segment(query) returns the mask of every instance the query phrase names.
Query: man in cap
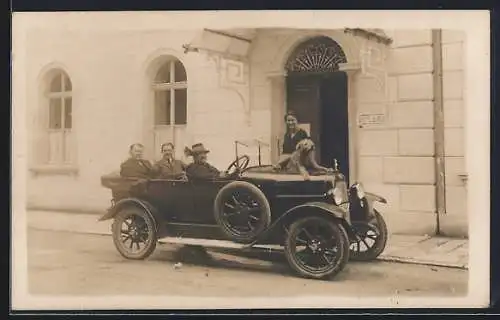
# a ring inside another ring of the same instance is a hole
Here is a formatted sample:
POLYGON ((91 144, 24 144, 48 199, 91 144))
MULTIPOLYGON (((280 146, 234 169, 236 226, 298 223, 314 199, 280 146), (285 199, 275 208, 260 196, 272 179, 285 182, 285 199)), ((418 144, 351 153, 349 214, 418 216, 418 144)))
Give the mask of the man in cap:
POLYGON ((190 150, 187 146, 185 150, 187 155, 193 156, 193 163, 189 164, 186 169, 186 172, 189 178, 206 179, 210 180, 211 179, 223 178, 227 176, 227 172, 222 172, 208 163, 207 160, 207 155, 210 151, 204 147, 203 143, 195 143, 190 150))
POLYGON ((133 178, 138 178, 142 179, 153 178, 154 174, 153 168, 151 164, 148 160, 143 159, 143 154, 144 146, 139 143, 135 143, 130 146, 129 151, 130 157, 120 165, 120 174, 122 177, 133 178))

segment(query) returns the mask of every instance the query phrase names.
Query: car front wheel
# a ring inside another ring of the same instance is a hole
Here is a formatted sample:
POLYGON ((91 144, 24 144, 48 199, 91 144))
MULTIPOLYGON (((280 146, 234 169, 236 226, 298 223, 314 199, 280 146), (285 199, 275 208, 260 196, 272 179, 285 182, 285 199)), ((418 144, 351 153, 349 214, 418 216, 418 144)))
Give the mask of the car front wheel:
POLYGON ((157 239, 155 223, 148 213, 143 209, 133 206, 129 206, 122 209, 116 214, 112 227, 112 233, 115 246, 121 255, 128 259, 139 260, 147 258, 152 254, 156 247, 157 239))
POLYGON ((372 221, 362 222, 352 222, 353 230, 357 238, 351 243, 350 248, 351 251, 350 256, 353 261, 371 261, 377 258, 384 250, 386 246, 388 238, 388 231, 387 226, 383 217, 377 210, 374 210, 374 217, 372 221))
POLYGON ((349 243, 348 236, 344 228, 341 224, 330 219, 315 216, 302 218, 292 223, 289 228, 285 242, 285 255, 288 262, 294 271, 303 277, 316 279, 331 278, 340 272, 345 266, 349 259, 349 243))

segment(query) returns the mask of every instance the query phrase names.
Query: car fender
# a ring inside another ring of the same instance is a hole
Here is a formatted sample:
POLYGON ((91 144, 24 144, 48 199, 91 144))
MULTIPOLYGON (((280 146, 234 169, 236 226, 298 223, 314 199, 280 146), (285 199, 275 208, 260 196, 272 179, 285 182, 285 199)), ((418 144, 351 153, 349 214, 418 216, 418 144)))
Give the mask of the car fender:
POLYGON ((277 228, 282 226, 295 217, 298 217, 302 215, 306 216, 305 210, 310 209, 315 209, 316 214, 330 218, 335 219, 339 219, 344 227, 350 229, 350 221, 348 213, 345 209, 335 205, 322 202, 309 202, 294 207, 288 210, 283 214, 264 232, 258 237, 255 241, 248 245, 250 247, 265 239, 277 228))
POLYGON ((347 220, 348 214, 344 209, 336 205, 323 202, 307 202, 309 203, 302 204, 294 207, 285 212, 279 219, 284 219, 288 216, 289 217, 294 214, 305 209, 319 209, 318 213, 319 212, 328 213, 326 214, 332 215, 336 218, 347 220))
POLYGON ((374 217, 374 203, 377 202, 383 203, 386 204, 387 202, 387 200, 381 196, 371 193, 367 192, 365 193, 365 197, 368 207, 368 213, 370 218, 374 217))
POLYGON ((145 211, 150 217, 154 222, 156 230, 158 229, 158 225, 156 217, 157 210, 150 203, 146 201, 134 198, 126 198, 120 200, 102 216, 99 219, 99 221, 103 221, 108 220, 114 218, 121 208, 130 205, 134 206, 139 207, 145 211))
POLYGON ((372 203, 375 202, 380 202, 386 204, 387 202, 387 200, 381 196, 378 195, 373 193, 367 192, 366 191, 365 196, 367 200, 367 201, 372 203))

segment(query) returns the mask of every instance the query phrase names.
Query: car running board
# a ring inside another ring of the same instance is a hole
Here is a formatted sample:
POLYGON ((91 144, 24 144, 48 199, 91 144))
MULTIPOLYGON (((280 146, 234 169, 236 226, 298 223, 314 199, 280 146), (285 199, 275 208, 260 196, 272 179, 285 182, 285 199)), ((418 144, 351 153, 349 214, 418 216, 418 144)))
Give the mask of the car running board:
POLYGON ((176 244, 187 245, 200 246, 208 248, 214 248, 237 249, 241 250, 250 249, 277 250, 283 250, 283 247, 279 245, 268 245, 246 244, 242 244, 231 241, 225 240, 198 239, 196 238, 170 237, 158 238, 158 242, 168 244, 176 244))

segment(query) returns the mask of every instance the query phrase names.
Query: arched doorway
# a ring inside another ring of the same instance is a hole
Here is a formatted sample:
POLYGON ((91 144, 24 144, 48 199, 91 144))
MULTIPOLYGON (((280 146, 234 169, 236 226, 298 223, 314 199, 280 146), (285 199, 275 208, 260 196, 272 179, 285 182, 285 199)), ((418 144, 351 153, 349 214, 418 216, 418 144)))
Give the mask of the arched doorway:
POLYGON ((329 37, 321 36, 309 39, 298 45, 289 57, 285 66, 286 78, 286 109, 296 111, 301 125, 308 132, 317 146, 316 154, 318 163, 329 167, 333 167, 333 159, 338 159, 340 169, 349 179, 349 133, 347 75, 339 70, 339 64, 347 62, 345 54, 340 46, 329 37))

